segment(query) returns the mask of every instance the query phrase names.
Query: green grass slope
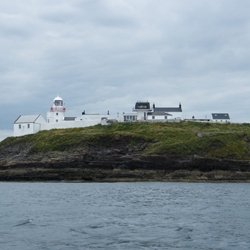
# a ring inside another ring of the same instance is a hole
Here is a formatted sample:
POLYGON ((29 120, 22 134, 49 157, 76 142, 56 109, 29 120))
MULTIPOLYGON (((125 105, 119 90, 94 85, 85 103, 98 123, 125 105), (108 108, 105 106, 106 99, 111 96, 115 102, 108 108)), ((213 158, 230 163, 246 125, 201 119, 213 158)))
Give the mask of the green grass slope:
POLYGON ((145 141, 149 142, 147 147, 144 152, 145 154, 154 155, 168 154, 174 156, 180 155, 185 156, 194 154, 206 157, 214 157, 224 159, 250 160, 250 124, 232 124, 206 123, 184 122, 178 123, 119 123, 108 126, 103 126, 99 125, 86 128, 62 129, 56 129, 48 131, 42 131, 36 134, 19 137, 10 137, 0 142, 0 152, 4 148, 17 144, 22 143, 30 146, 33 152, 44 152, 53 150, 62 151, 72 148, 88 146, 112 146, 112 142, 118 138, 124 138, 133 145, 140 141, 145 141))

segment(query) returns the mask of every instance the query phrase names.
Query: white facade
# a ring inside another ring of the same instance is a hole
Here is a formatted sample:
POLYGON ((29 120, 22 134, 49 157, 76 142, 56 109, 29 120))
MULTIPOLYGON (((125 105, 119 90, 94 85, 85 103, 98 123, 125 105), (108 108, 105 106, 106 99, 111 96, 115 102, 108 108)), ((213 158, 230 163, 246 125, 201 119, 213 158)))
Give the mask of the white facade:
POLYGON ((19 116, 17 120, 14 123, 14 136, 21 136, 29 134, 33 134, 38 132, 42 130, 59 129, 73 128, 93 126, 99 124, 106 125, 109 115, 91 114, 85 114, 85 113, 78 117, 69 117, 65 117, 66 109, 64 105, 63 99, 58 96, 53 100, 53 105, 47 113, 47 121, 40 115, 19 116))
MULTIPOLYGON (((148 118, 148 120, 167 120, 168 119, 168 115, 157 115, 151 114, 147 116, 148 118)), ((169 117, 171 117, 170 115, 169 117)))
POLYGON ((64 121, 64 120, 66 109, 64 106, 64 103, 62 98, 58 96, 53 100, 53 106, 51 107, 49 112, 47 112, 47 122, 50 123, 60 122, 64 121))
POLYGON ((132 122, 137 121, 138 117, 137 119, 137 113, 123 113, 123 120, 121 121, 127 121, 132 122))
POLYGON ((126 122, 127 121, 180 121, 182 116, 182 108, 180 103, 178 107, 155 107, 154 103, 151 109, 150 104, 147 100, 143 102, 136 102, 135 107, 133 110, 135 112, 131 113, 128 113, 124 112, 122 121, 126 122))
POLYGON ((138 121, 143 120, 148 120, 148 114, 147 116, 148 110, 142 109, 144 110, 136 110, 137 112, 137 119, 138 121))
POLYGON ((83 115, 79 117, 77 117, 73 120, 67 121, 68 120, 64 120, 59 122, 53 122, 42 124, 41 125, 41 130, 61 129, 72 128, 86 127, 93 126, 99 124, 106 125, 108 118, 108 116, 106 115, 83 115))
POLYGON ((14 136, 20 136, 28 134, 33 134, 39 132, 41 129, 41 125, 47 123, 41 115, 29 115, 27 116, 19 116, 17 120, 15 121, 14 126, 14 136))

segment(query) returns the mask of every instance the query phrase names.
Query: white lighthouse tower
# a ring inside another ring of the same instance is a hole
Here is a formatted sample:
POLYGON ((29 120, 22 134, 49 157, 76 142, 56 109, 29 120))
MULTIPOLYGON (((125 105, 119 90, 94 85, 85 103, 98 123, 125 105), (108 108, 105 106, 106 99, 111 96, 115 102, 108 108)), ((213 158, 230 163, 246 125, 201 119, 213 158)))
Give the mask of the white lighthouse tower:
POLYGON ((49 112, 47 112, 47 122, 49 123, 62 122, 64 120, 66 109, 64 106, 64 103, 62 98, 58 96, 53 100, 53 106, 51 107, 49 112))

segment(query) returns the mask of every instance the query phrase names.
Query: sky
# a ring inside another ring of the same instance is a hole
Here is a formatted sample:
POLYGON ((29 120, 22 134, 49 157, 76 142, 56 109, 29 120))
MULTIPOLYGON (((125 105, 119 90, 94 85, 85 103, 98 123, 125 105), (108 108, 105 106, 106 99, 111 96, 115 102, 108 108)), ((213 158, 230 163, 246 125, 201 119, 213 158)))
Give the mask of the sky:
POLYGON ((250 0, 174 0, 22 0, 7 0, 0 3, 0 128, 0 140, 13 135, 13 124, 19 115, 42 114, 46 119, 46 113, 52 105, 53 99, 58 95, 63 98, 67 111, 65 116, 79 116, 83 112, 105 114, 109 111, 112 118, 116 118, 124 112, 131 112, 136 101, 148 101, 158 107, 177 107, 181 102, 183 110, 182 119, 190 119, 193 115, 197 118, 211 118, 211 113, 229 113, 232 122, 250 122, 249 100, 250 88, 250 13, 250 0))

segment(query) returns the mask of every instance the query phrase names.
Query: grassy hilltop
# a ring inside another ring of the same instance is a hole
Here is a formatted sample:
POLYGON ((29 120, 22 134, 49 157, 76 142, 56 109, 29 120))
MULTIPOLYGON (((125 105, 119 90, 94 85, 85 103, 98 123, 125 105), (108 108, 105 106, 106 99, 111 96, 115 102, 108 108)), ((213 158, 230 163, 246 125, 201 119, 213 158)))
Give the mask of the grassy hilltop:
POLYGON ((62 129, 56 129, 48 131, 42 131, 36 134, 28 135, 20 137, 10 137, 0 142, 0 152, 4 148, 13 146, 17 144, 22 144, 27 145, 31 148, 32 152, 63 151, 79 147, 90 146, 111 146, 114 141, 118 138, 126 140, 131 146, 135 146, 139 142, 147 141, 147 146, 143 153, 147 155, 163 155, 182 156, 195 155, 225 159, 246 160, 250 160, 250 124, 230 124, 208 123, 184 122, 177 123, 118 123, 107 126, 103 126, 99 125, 86 128, 62 129))

